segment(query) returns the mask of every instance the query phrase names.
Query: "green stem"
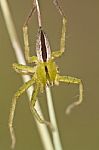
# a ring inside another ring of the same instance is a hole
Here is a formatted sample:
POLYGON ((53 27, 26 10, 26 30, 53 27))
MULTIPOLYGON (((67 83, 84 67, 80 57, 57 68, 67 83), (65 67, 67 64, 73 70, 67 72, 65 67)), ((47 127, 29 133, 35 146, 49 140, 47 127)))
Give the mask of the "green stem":
POLYGON ((55 115, 54 107, 52 99, 51 92, 49 87, 46 87, 46 89, 47 101, 48 105, 49 115, 51 123, 55 129, 54 132, 52 132, 53 143, 55 148, 55 150, 62 150, 62 147, 60 138, 58 129, 57 124, 56 118, 55 115))

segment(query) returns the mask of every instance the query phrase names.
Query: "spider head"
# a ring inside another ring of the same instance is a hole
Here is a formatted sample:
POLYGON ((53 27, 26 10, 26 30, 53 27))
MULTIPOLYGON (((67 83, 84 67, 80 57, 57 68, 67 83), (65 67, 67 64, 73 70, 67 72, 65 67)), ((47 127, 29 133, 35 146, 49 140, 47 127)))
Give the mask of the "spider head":
POLYGON ((39 62, 38 64, 36 73, 37 79, 42 85, 43 83, 43 86, 49 85, 47 86, 53 86, 53 84, 56 84, 56 75, 58 74, 57 67, 54 61, 53 63, 53 60, 50 60, 47 62, 39 62))

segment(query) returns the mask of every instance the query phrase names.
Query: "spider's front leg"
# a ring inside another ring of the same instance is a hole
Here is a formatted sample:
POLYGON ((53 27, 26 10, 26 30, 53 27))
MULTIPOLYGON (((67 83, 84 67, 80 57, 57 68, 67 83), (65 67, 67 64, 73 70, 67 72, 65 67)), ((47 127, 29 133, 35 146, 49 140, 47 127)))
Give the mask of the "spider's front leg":
POLYGON ((39 91, 40 89, 40 85, 37 83, 34 88, 33 93, 31 99, 31 101, 29 101, 30 107, 30 109, 33 115, 37 120, 39 122, 43 124, 45 124, 49 126, 53 131, 55 129, 53 128, 51 123, 47 121, 40 117, 40 116, 35 108, 35 104, 37 99, 36 99, 39 91))
POLYGON ((59 81, 69 83, 78 84, 79 86, 79 100, 75 102, 68 106, 66 110, 66 114, 69 114, 71 111, 71 109, 80 104, 81 104, 81 103, 83 99, 83 85, 81 79, 75 78, 76 77, 66 76, 58 76, 57 79, 59 81))
POLYGON ((12 100, 12 105, 10 110, 9 119, 8 126, 9 124, 10 136, 11 134, 12 146, 11 144, 12 149, 14 149, 16 140, 14 131, 13 126, 14 112, 15 114, 16 103, 18 99, 21 95, 21 93, 22 95, 24 91, 25 93, 25 90, 29 88, 34 82, 34 81, 33 77, 32 79, 28 81, 21 87, 19 89, 15 94, 12 100))

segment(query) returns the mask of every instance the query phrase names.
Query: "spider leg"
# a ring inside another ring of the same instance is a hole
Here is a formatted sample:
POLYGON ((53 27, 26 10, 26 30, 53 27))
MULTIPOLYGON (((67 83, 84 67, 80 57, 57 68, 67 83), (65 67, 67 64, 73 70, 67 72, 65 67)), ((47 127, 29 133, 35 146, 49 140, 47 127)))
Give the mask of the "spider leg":
POLYGON ((71 111, 71 109, 80 104, 81 104, 81 103, 83 99, 83 85, 81 79, 75 78, 76 77, 66 76, 59 76, 57 77, 58 81, 69 83, 78 84, 79 86, 79 100, 75 102, 74 102, 68 106, 66 110, 66 114, 69 114, 71 111))
POLYGON ((36 99, 37 101, 36 97, 37 99, 37 95, 40 89, 40 85, 38 84, 36 84, 34 88, 33 93, 31 99, 30 103, 29 101, 30 107, 30 109, 33 115, 40 123, 48 125, 53 131, 54 129, 51 124, 51 123, 47 121, 42 118, 41 117, 38 113, 36 109, 33 107, 35 107, 36 99))
POLYGON ((12 100, 12 105, 10 110, 9 119, 8 125, 9 127, 11 137, 12 143, 11 147, 13 148, 11 149, 14 149, 16 141, 15 135, 13 127, 13 121, 15 112, 16 104, 16 103, 18 99, 21 95, 21 93, 22 95, 24 91, 25 93, 25 90, 29 88, 34 82, 34 81, 33 77, 32 79, 28 81, 25 83, 24 84, 24 85, 19 88, 19 89, 15 94, 12 100))
POLYGON ((37 67, 32 67, 21 64, 14 63, 13 65, 13 69, 18 73, 22 74, 23 75, 29 75, 27 74, 33 75, 34 72, 35 74, 36 68, 37 67))
POLYGON ((29 56, 29 52, 30 50, 29 46, 28 33, 28 26, 26 24, 23 28, 23 35, 24 39, 25 51, 25 57, 28 63, 33 63, 33 62, 37 63, 38 61, 37 57, 35 56, 29 56))
POLYGON ((55 52, 52 52, 52 58, 59 57, 64 53, 65 45, 65 39, 66 27, 66 23, 67 21, 63 11, 60 5, 59 4, 58 0, 53 0, 53 2, 56 7, 63 18, 63 22, 62 31, 60 43, 60 50, 55 52))
POLYGON ((59 4, 58 0, 53 0, 53 4, 54 4, 61 15, 64 16, 64 13, 60 5, 59 4))
POLYGON ((52 52, 52 58, 60 57, 64 52, 65 46, 65 40, 66 26, 66 19, 67 18, 63 17, 63 22, 62 33, 60 43, 60 50, 58 51, 52 52))
POLYGON ((35 0, 33 0, 33 3, 32 8, 29 13, 29 15, 28 15, 26 20, 24 24, 25 25, 23 26, 28 25, 28 23, 33 13, 34 11, 35 13, 36 8, 36 4, 35 0))
POLYGON ((37 62, 37 57, 35 56, 30 56, 29 52, 30 50, 29 46, 28 33, 28 23, 32 15, 35 10, 36 7, 35 2, 34 0, 33 5, 33 6, 27 18, 23 27, 23 34, 25 49, 25 57, 28 63, 32 63, 33 62, 37 63, 38 61, 37 62))

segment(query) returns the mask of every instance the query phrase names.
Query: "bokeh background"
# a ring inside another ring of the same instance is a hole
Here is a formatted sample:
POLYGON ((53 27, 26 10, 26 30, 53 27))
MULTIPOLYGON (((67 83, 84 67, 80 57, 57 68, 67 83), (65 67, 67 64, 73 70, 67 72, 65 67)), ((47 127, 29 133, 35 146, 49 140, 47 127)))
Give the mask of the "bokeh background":
MULTIPOLYGON (((75 108, 69 116, 65 116, 65 110, 68 105, 73 102, 77 100, 78 90, 78 86, 69 84, 70 85, 61 84, 52 88, 52 92, 55 109, 62 143, 64 150, 99 150, 99 0, 88 0, 84 1, 80 0, 73 1, 73 0, 62 0, 62 6, 66 15, 68 20, 67 25, 66 43, 66 47, 64 55, 56 61, 60 69, 60 73, 63 75, 69 75, 81 78, 83 82, 84 86, 84 92, 83 103, 79 106, 75 108)), ((12 63, 17 62, 8 34, 0 7, 0 150, 10 150, 11 141, 8 128, 8 119, 11 102, 12 97, 19 87, 23 84, 21 76, 14 72, 12 68, 12 63)), ((43 150, 43 148, 34 119, 33 118, 29 109, 28 102, 28 98, 26 94, 21 96, 21 97, 18 103, 15 117, 14 122, 15 131, 16 131, 17 142, 15 150, 43 150)), ((59 49, 59 44, 61 32, 62 20, 58 12, 52 2, 52 0, 39 0, 41 9, 43 27, 48 36, 51 46, 52 50, 56 50, 59 49)), ((27 16, 32 6, 31 0, 8 0, 8 1, 13 17, 17 32, 22 48, 24 48, 23 41, 22 31, 22 27, 27 16)), ((36 35, 38 27, 36 14, 30 21, 29 27, 31 54, 35 54, 35 45, 36 35)), ((40 102, 45 116, 47 120, 48 118, 46 100, 45 93, 38 96, 40 102)))

